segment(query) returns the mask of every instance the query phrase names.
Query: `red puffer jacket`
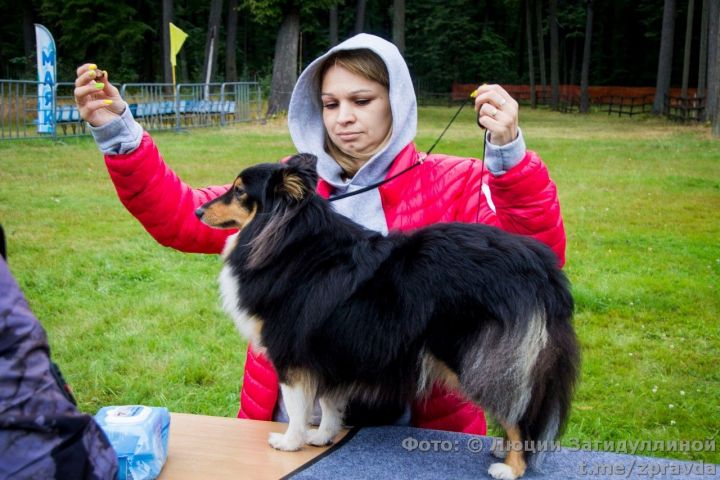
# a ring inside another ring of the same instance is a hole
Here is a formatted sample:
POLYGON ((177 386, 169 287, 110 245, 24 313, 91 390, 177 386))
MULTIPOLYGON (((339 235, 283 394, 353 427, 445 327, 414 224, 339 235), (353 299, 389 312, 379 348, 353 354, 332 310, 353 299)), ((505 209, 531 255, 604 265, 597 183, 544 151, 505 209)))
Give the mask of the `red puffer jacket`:
MULTIPOLYGON (((477 160, 434 154, 427 157, 421 166, 379 188, 389 230, 409 230, 439 222, 479 222, 497 226, 511 232, 532 236, 550 246, 563 264, 566 240, 555 185, 549 177, 546 167, 535 153, 528 151, 522 161, 502 176, 496 177, 489 174, 477 160), (481 191, 480 175, 487 188, 481 191)), ((163 161, 150 136, 145 133, 140 146, 130 154, 105 156, 105 162, 121 201, 160 244, 186 252, 221 253, 226 238, 232 231, 212 229, 196 219, 194 212, 197 207, 227 190, 228 185, 195 190, 183 183, 163 161)), ((486 422, 482 411, 456 393, 435 385, 429 397, 413 405, 412 420, 414 426, 479 434, 486 434, 486 422)), ((278 396, 278 378, 271 363, 249 346, 247 354, 239 417, 271 421, 278 396)), ((420 158, 414 145, 410 143, 397 157, 387 176, 393 176, 420 158)), ((318 185, 318 194, 327 197, 332 187, 321 180, 318 185)))

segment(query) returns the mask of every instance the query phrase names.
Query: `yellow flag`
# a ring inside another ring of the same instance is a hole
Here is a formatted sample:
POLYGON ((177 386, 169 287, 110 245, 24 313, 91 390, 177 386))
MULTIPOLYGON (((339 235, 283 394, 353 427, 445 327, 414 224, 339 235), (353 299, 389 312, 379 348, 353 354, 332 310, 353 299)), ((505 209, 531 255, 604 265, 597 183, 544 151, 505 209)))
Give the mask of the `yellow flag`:
POLYGON ((179 28, 175 26, 172 22, 169 22, 170 36, 170 62, 173 67, 176 66, 176 57, 188 35, 183 31, 179 28))

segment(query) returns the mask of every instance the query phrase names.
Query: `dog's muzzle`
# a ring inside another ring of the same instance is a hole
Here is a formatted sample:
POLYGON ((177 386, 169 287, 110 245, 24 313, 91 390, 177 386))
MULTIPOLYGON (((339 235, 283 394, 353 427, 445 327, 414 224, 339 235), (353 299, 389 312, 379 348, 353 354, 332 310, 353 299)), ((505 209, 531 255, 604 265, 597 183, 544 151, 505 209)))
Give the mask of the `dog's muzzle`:
POLYGON ((203 207, 199 207, 195 210, 195 214, 198 219, 202 220, 203 215, 204 217, 205 210, 203 207))

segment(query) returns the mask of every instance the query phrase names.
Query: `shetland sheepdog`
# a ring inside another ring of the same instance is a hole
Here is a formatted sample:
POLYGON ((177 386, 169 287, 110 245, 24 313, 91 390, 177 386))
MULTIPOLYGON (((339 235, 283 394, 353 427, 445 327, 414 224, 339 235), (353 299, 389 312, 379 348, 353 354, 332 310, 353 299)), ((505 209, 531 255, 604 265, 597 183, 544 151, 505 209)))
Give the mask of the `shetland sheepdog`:
POLYGON ((559 435, 567 419, 579 364, 579 348, 572 325, 573 299, 554 252, 537 241, 485 225, 452 223, 433 225, 408 234, 392 233, 386 236, 368 230, 333 211, 329 203, 314 192, 318 180, 314 155, 298 154, 285 163, 255 165, 240 172, 228 192, 198 208, 195 215, 210 227, 239 229, 226 243, 220 280, 223 305, 242 334, 269 357, 277 371, 289 419, 287 432, 271 434, 269 442, 274 448, 287 451, 299 450, 304 444, 329 445, 340 430, 347 402, 406 404, 427 393, 434 382, 442 381, 493 415, 506 432, 505 463, 493 463, 488 472, 495 478, 512 479, 522 476, 528 466, 539 467, 541 453, 527 449, 528 442, 550 442, 559 435), (323 413, 318 429, 308 429, 309 416, 316 397, 323 413))

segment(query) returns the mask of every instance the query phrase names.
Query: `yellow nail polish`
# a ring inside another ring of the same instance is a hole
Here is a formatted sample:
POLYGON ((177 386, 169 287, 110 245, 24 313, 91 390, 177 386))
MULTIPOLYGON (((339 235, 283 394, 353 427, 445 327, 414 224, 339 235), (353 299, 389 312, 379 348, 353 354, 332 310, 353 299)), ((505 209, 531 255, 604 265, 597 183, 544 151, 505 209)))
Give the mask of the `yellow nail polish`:
POLYGON ((89 70, 93 70, 97 69, 97 65, 93 64, 90 64, 88 67, 89 70))
POLYGON ((483 84, 470 94, 471 98, 476 98, 479 94, 479 92, 480 88, 481 88, 488 85, 487 83, 483 83, 483 84))
POLYGON ((106 105, 110 105, 114 102, 112 100, 106 99, 108 100, 103 100, 103 103, 106 105))
POLYGON ((99 90, 104 88, 105 84, 101 82, 96 82, 98 83, 95 83, 94 87, 99 90))
POLYGON ((91 78, 91 79, 96 77, 96 71, 94 70, 89 70, 88 73, 88 77, 91 78))

